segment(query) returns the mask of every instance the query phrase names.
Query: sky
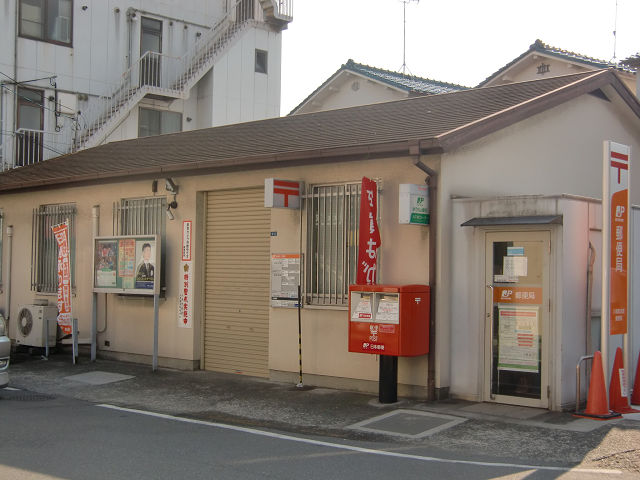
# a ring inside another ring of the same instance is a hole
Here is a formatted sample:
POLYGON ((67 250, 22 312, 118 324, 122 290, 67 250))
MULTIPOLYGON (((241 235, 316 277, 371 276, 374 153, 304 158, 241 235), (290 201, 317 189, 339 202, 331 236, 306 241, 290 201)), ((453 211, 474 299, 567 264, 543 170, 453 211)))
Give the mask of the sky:
MULTIPOLYGON (((524 52, 537 38, 551 46, 604 60, 611 60, 614 56, 614 34, 615 29, 615 57, 623 59, 640 52, 640 30, 637 26, 640 15, 640 0, 419 0, 411 0, 406 6, 406 56, 407 74, 473 87, 524 52)), ((356 62, 394 71, 400 71, 403 63, 403 2, 399 0, 293 0, 293 21, 283 35, 281 116, 287 114, 351 58, 356 62)))

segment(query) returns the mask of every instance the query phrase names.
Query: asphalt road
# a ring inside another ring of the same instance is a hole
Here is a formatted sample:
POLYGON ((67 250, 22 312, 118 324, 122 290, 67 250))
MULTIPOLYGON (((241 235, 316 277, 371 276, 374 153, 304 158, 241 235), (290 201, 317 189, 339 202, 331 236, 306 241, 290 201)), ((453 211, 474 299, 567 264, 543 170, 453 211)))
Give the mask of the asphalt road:
POLYGON ((24 396, 17 395, 0 400, 0 478, 21 480, 60 479, 244 479, 443 479, 448 478, 481 479, 567 479, 638 478, 631 474, 602 470, 594 471, 556 467, 519 465, 511 459, 493 457, 485 459, 468 452, 457 455, 422 446, 359 442, 341 439, 287 434, 108 406, 70 398, 30 395, 26 391, 24 396))

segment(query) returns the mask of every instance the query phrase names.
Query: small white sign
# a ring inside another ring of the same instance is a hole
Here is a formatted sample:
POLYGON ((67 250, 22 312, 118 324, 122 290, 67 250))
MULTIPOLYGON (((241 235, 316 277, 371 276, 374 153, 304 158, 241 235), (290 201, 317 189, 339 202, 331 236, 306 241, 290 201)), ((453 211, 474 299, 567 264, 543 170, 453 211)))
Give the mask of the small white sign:
POLYGON ((428 189, 426 185, 408 184, 399 184, 399 213, 398 220, 400 224, 428 225, 430 220, 428 200, 428 189))

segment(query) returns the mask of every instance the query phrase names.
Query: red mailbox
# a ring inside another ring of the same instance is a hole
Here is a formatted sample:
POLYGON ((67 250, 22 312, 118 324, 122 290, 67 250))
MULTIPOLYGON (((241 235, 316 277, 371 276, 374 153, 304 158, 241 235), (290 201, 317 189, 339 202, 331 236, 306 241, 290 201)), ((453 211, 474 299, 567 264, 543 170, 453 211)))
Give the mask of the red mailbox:
POLYGON ((394 356, 417 356, 429 353, 429 327, 430 287, 426 285, 349 285, 349 352, 366 353, 394 356))

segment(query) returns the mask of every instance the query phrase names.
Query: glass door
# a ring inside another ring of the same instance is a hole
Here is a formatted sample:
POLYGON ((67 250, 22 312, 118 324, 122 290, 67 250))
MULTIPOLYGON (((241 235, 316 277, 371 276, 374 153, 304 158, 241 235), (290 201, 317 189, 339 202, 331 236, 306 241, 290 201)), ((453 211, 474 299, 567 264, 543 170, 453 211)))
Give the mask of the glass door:
POLYGON ((549 280, 550 232, 492 232, 486 234, 485 274, 486 278, 486 312, 485 401, 548 408, 548 390, 549 280))

